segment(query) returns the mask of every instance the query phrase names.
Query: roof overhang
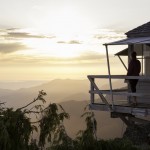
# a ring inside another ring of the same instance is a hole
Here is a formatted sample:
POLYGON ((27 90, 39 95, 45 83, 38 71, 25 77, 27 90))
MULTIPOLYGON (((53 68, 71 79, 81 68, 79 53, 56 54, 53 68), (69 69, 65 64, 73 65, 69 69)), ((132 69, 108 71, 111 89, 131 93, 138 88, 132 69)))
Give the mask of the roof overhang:
POLYGON ((150 44, 150 36, 148 37, 136 37, 128 38, 121 40, 113 42, 103 44, 106 45, 125 45, 140 44, 150 44))
POLYGON ((128 56, 128 48, 127 48, 123 50, 118 52, 118 53, 115 54, 115 56, 128 56))
MULTIPOLYGON (((118 56, 128 56, 128 48, 124 49, 123 50, 118 52, 115 54, 113 55, 118 56)), ((136 50, 137 56, 142 56, 143 54, 141 50, 139 49, 136 50)))

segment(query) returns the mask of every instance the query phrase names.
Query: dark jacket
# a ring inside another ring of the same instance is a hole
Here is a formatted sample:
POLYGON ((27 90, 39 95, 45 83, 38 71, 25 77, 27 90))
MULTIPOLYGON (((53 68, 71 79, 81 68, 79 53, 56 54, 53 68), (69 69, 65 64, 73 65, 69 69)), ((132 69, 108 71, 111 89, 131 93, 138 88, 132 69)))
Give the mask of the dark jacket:
POLYGON ((140 61, 136 59, 132 59, 129 64, 127 75, 128 76, 139 76, 139 74, 141 70, 141 65, 140 61))

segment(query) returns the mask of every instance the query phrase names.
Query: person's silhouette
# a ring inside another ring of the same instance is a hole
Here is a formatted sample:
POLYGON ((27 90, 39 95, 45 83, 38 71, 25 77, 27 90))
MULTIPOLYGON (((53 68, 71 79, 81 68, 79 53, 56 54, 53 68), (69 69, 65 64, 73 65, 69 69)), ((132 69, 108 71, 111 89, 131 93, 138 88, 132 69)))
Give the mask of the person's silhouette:
MULTIPOLYGON (((136 55, 137 55, 135 51, 133 52, 132 52, 131 56, 132 58, 129 64, 127 75, 128 76, 139 76, 139 74, 141 70, 141 64, 139 60, 137 60, 136 55)), ((138 79, 129 79, 129 82, 132 93, 136 93, 136 86, 138 82, 138 79)), ((134 101, 133 104, 136 105, 137 105, 137 103, 136 96, 132 96, 134 97, 134 101)))

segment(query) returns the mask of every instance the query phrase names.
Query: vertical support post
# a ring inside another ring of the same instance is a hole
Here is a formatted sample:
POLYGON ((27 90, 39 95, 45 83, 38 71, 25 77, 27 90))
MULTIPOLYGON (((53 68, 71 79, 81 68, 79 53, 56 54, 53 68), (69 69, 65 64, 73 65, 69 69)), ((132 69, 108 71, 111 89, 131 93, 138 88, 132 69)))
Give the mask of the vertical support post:
POLYGON ((145 43, 144 45, 143 43, 143 47, 145 56, 144 57, 145 59, 144 66, 145 64, 144 68, 145 76, 149 76, 150 74, 150 69, 149 68, 150 62, 149 57, 150 59, 148 50, 145 43))
POLYGON ((142 75, 144 75, 144 72, 143 70, 144 66, 143 68, 144 62, 144 45, 142 43, 142 75))
MULTIPOLYGON (((95 96, 93 92, 92 91, 90 97, 91 95, 91 104, 95 103, 94 102, 95 96)), ((90 90, 93 91, 94 91, 94 87, 91 81, 91 86, 90 90)), ((95 78, 91 78, 92 81, 95 82, 94 79, 95 78)))
MULTIPOLYGON (((131 55, 134 50, 134 45, 132 44, 133 45, 128 45, 128 67, 129 65, 129 64, 131 60, 131 55)), ((128 103, 131 103, 131 96, 129 96, 127 97, 128 103)), ((132 91, 131 90, 129 82, 128 85, 128 92, 132 91)))
POLYGON ((110 67, 109 58, 108 51, 108 47, 109 46, 105 45, 106 49, 107 62, 108 70, 109 78, 110 90, 112 103, 112 110, 114 107, 114 103, 112 89, 112 85, 111 78, 110 67))

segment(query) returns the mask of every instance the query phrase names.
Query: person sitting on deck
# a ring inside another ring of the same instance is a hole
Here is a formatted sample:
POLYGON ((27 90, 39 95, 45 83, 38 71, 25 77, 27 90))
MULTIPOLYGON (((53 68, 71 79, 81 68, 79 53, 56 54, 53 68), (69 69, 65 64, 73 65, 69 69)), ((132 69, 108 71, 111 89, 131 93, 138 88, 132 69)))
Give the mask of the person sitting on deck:
MULTIPOLYGON (((139 60, 137 60, 136 55, 137 55, 135 51, 133 52, 132 52, 131 56, 132 58, 129 64, 127 75, 128 76, 139 76, 139 74, 141 70, 141 64, 139 60)), ((129 82, 132 93, 136 93, 136 86, 138 82, 138 79, 129 79, 129 82)), ((137 105, 137 103, 136 96, 132 96, 134 97, 134 101, 133 104, 136 105, 137 105)))

